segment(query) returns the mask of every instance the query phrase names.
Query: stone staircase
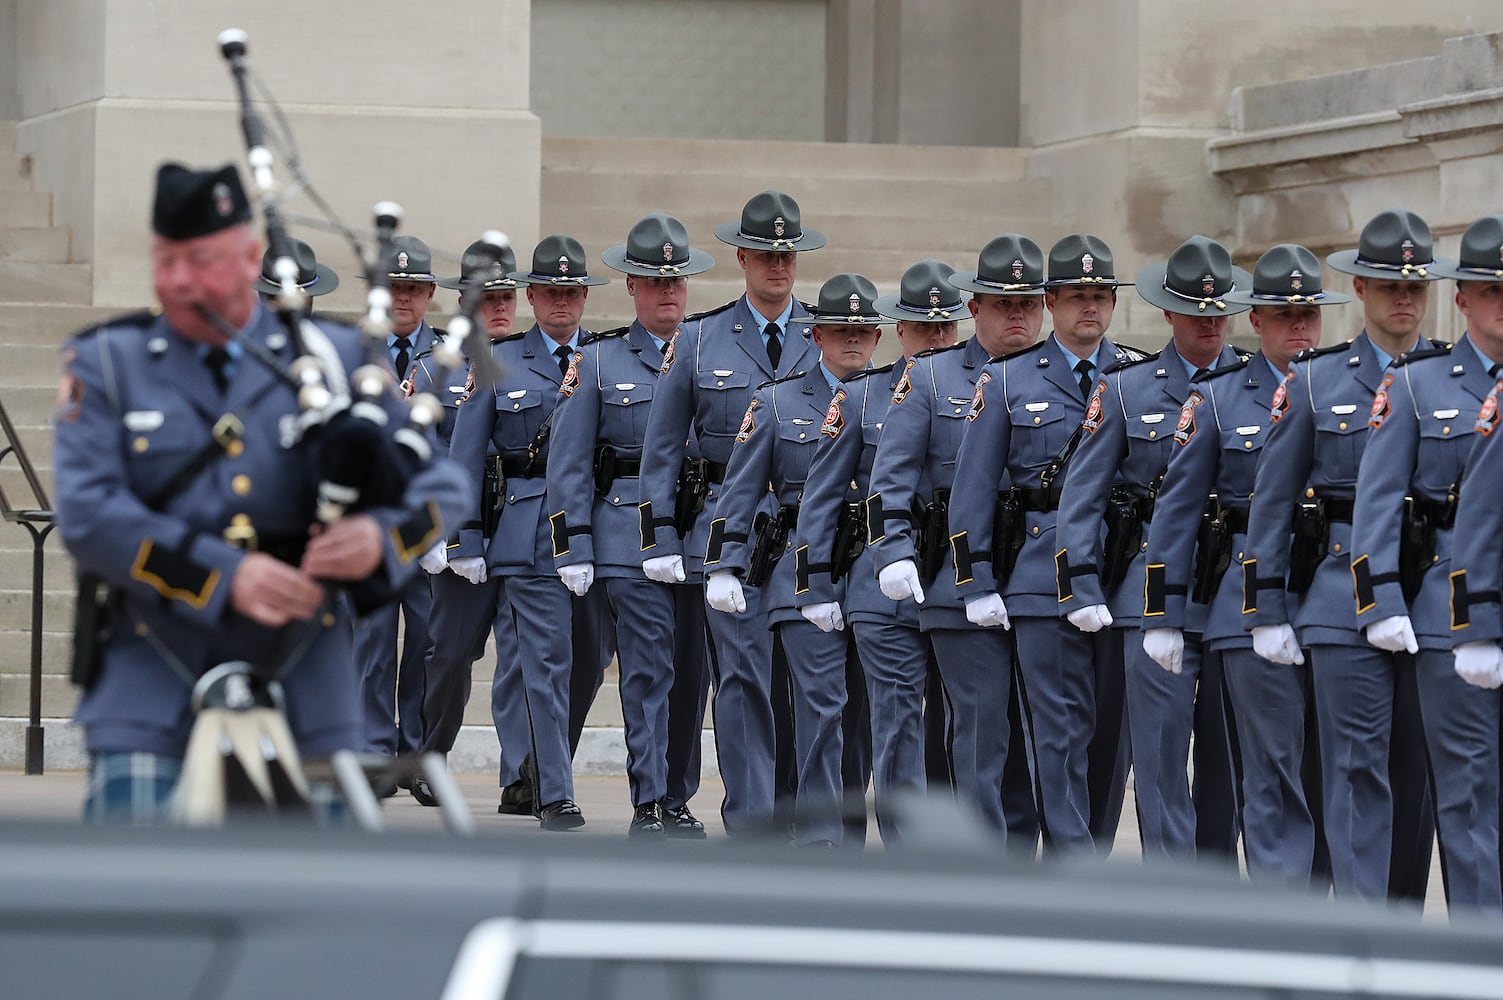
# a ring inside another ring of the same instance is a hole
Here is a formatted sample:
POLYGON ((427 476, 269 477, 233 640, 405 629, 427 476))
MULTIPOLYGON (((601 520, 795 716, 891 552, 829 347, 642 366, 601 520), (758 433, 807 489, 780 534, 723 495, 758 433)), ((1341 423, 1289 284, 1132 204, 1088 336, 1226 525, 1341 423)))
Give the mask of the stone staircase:
MULTIPOLYGON (((714 239, 714 226, 737 219, 747 198, 765 188, 783 189, 798 200, 805 226, 826 233, 827 248, 800 256, 797 294, 807 302, 815 298, 821 282, 837 272, 855 271, 869 276, 884 293, 895 291, 903 269, 920 258, 936 257, 961 270, 973 268, 981 245, 1002 231, 1025 232, 1046 248, 1066 230, 1052 218, 1049 181, 1028 176, 1027 151, 1015 149, 815 143, 624 139, 545 138, 543 142, 541 230, 575 235, 588 252, 592 268, 617 278, 613 285, 592 291, 585 325, 598 330, 628 323, 634 314, 621 279, 598 262, 601 250, 623 242, 630 225, 650 211, 666 211, 684 221, 693 244, 713 254, 715 269, 690 281, 690 311, 711 308, 735 298, 745 289, 733 248, 714 239)), ((896 354, 896 342, 883 344, 889 358, 896 354)), ((523 264, 530 249, 518 248, 523 264)))

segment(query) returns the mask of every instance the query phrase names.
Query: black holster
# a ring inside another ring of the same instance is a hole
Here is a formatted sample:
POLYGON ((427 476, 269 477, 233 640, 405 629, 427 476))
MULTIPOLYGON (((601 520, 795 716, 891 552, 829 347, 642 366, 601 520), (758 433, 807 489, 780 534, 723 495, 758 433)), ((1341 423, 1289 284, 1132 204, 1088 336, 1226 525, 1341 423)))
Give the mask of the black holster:
POLYGON ((1026 538, 1026 517, 1016 488, 1000 492, 995 506, 992 551, 993 574, 999 586, 1009 577, 1016 564, 1017 558, 1026 538))
POLYGON ((939 574, 949 545, 948 501, 950 493, 946 490, 936 490, 930 501, 924 506, 919 519, 916 550, 921 578, 925 584, 931 584, 939 574))
POLYGON ((1329 538, 1329 523, 1325 514, 1323 501, 1316 499, 1301 502, 1295 511, 1293 522, 1293 535, 1286 589, 1291 593, 1302 594, 1308 591, 1319 565, 1325 556, 1329 538))
POLYGON ((1232 531, 1227 522, 1226 513, 1213 493, 1208 499, 1198 527, 1190 600, 1198 604, 1210 604, 1232 559, 1232 531))
POLYGON ((1140 503, 1125 486, 1117 485, 1111 488, 1104 511, 1107 532, 1103 548, 1101 582, 1104 588, 1113 588, 1122 582, 1142 543, 1143 525, 1140 503))
POLYGON ((684 458, 678 477, 674 509, 674 528, 680 538, 686 537, 692 529, 699 514, 703 511, 709 488, 709 481, 703 459, 684 458))
POLYGON ((839 512, 831 557, 831 581, 837 582, 848 573, 865 547, 867 530, 865 520, 865 504, 859 501, 844 501, 839 512))
POLYGON ((608 491, 616 478, 617 456, 615 449, 608 446, 603 446, 595 450, 593 466, 594 484, 597 493, 604 495, 608 491))
POLYGON ((750 586, 761 587, 767 583, 774 568, 786 549, 789 534, 796 521, 797 507, 785 505, 779 508, 776 514, 758 513, 754 519, 753 530, 754 540, 745 581, 750 586))
MULTIPOLYGON (((1426 573, 1430 570, 1435 560, 1438 527, 1443 526, 1447 504, 1433 505, 1407 496, 1404 500, 1399 549, 1399 574, 1401 588, 1406 602, 1412 603, 1419 593, 1426 573)), ((1454 515, 1454 505, 1449 505, 1450 510, 1454 515)))
POLYGON ((74 613, 74 628, 70 681, 86 691, 95 683, 101 670, 104 652, 123 614, 123 594, 98 574, 80 569, 77 574, 78 592, 74 613))
POLYGON ((502 469, 500 459, 497 457, 487 461, 482 478, 479 510, 482 534, 487 539, 495 536, 504 507, 506 478, 502 469))

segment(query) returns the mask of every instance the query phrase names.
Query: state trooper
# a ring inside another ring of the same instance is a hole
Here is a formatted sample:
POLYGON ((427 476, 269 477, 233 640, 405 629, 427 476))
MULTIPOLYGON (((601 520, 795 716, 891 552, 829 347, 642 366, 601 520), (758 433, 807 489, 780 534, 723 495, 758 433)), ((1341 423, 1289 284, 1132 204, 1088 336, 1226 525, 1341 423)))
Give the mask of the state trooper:
POLYGON ((454 571, 478 584, 493 576, 500 578, 498 601, 510 606, 515 625, 521 671, 531 731, 531 756, 535 769, 534 810, 544 830, 569 830, 584 824, 584 816, 573 799, 572 763, 568 737, 570 676, 576 652, 583 652, 574 641, 571 596, 556 574, 546 499, 546 473, 552 417, 566 372, 583 336, 580 323, 589 288, 610 283, 588 273, 583 247, 570 236, 550 234, 536 245, 529 270, 508 275, 525 287, 537 321, 529 330, 504 338, 493 346, 493 354, 506 376, 494 386, 479 384, 460 409, 450 453, 466 470, 482 470, 492 446, 504 501, 494 536, 487 543, 478 529, 463 530, 449 560, 454 571))
MULTIPOLYGON (((873 563, 874 550, 867 545, 866 509, 872 470, 892 394, 912 358, 924 351, 951 345, 956 337, 957 320, 940 314, 951 310, 932 307, 896 324, 902 355, 897 363, 853 372, 837 387, 819 435, 801 499, 795 556, 795 603, 803 617, 825 632, 851 627, 865 680, 877 818, 884 844, 892 848, 902 843, 902 826, 888 804, 893 793, 919 794, 925 785, 924 696, 931 650, 920 629, 917 606, 894 603, 880 592, 873 563)), ((815 316, 837 332, 842 324, 876 327, 902 296, 874 297, 857 281, 844 302, 834 301, 843 289, 830 287, 826 284, 815 316), (826 303, 838 311, 825 314, 826 303)), ((916 297, 927 302, 930 287, 950 291, 944 280, 951 270, 937 261, 924 261, 907 271, 923 289, 916 297)), ((848 690, 847 694, 854 703, 861 693, 848 690)))
MULTIPOLYGON (((265 675, 280 670, 288 724, 304 759, 362 747, 364 741, 347 603, 329 600, 325 588, 373 578, 393 589, 416 570, 416 560, 468 507, 462 472, 441 458, 418 467, 399 504, 347 515, 310 537, 318 475, 302 449, 284 449, 279 428, 301 413, 294 392, 245 348, 254 344, 284 367, 293 361, 294 343, 254 291, 260 247, 250 227, 251 210, 235 167, 199 171, 168 163, 158 169, 152 216, 152 274, 160 311, 118 318, 74 336, 65 344, 56 415, 57 519, 64 542, 82 570, 97 575, 116 592, 115 616, 109 635, 80 634, 79 643, 98 642, 75 718, 82 727, 90 759, 85 817, 93 821, 149 822, 163 819, 181 769, 193 717, 189 701, 200 675, 225 661, 250 661, 265 675), (228 341, 204 310, 241 332, 228 341)), ((347 373, 366 362, 360 334, 346 326, 317 322, 347 373)), ((393 421, 406 421, 403 403, 393 393, 379 403, 393 421)))
POLYGON ((924 261, 906 271, 898 302, 887 311, 903 337, 910 325, 941 331, 946 340, 957 335, 945 327, 969 316, 976 320, 975 336, 964 342, 915 355, 900 375, 889 404, 872 469, 867 515, 870 545, 881 591, 889 600, 914 603, 937 662, 950 717, 950 746, 956 793, 1019 851, 1028 851, 1038 836, 1033 784, 1019 730, 998 723, 1009 712, 1014 647, 1002 633, 970 623, 955 587, 949 513, 956 457, 979 375, 991 358, 1015 353, 1036 343, 1043 321, 1044 256, 1032 239, 1005 233, 988 242, 980 251, 976 271, 950 273, 948 266, 924 261), (973 293, 963 314, 934 278, 943 276, 951 288, 973 293), (941 306, 930 306, 931 288, 940 288, 941 306))
MULTIPOLYGON (((793 295, 798 254, 823 248, 825 236, 802 226, 798 203, 785 193, 768 190, 757 194, 745 204, 740 220, 716 227, 716 238, 737 248, 737 261, 745 273, 747 292, 737 300, 688 320, 665 355, 643 446, 642 563, 647 578, 670 583, 702 578, 706 548, 735 438, 756 387, 766 380, 811 369, 817 357, 807 310, 793 295)), ((720 813, 728 833, 762 830, 773 818, 777 766, 780 756, 774 711, 792 711, 785 698, 774 698, 774 645, 759 587, 742 587, 747 608, 740 613, 708 615, 717 755, 726 793, 720 813)), ((768 514, 776 508, 769 490, 761 501, 768 514)))
MULTIPOLYGON (((366 750, 392 755, 413 753, 420 747, 423 738, 424 660, 428 646, 428 624, 432 610, 432 595, 427 573, 418 573, 405 583, 399 601, 369 612, 355 621, 354 656, 361 679, 362 703, 366 721, 366 750), (399 616, 402 624, 400 650, 398 654, 399 616)), ((402 392, 410 395, 416 356, 429 354, 444 335, 429 325, 424 317, 437 285, 429 246, 415 236, 397 236, 383 263, 390 282, 392 331, 386 336, 386 357, 391 361, 402 392)))
MULTIPOLYGON (((495 635, 496 661, 492 679, 491 712, 500 745, 500 813, 531 814, 531 791, 520 770, 531 743, 511 610, 499 602, 499 577, 475 583, 448 568, 448 550, 458 548, 458 529, 421 559, 423 567, 429 573, 434 607, 428 625, 429 647, 424 665, 423 752, 449 753, 458 735, 471 690, 473 664, 483 655, 488 635, 495 635)), ((516 311, 518 282, 508 275, 517 268, 513 251, 503 246, 498 256, 483 239, 471 244, 461 257, 460 275, 438 279, 437 286, 459 291, 461 307, 474 307, 476 328, 485 334, 487 347, 511 334, 516 311), (473 284, 468 276, 487 268, 483 279, 473 284)), ((445 384, 436 384, 431 351, 414 356, 412 390, 434 393, 445 409, 438 431, 441 445, 448 451, 459 409, 475 386, 472 360, 463 372, 452 372, 445 384)), ((484 539, 492 537, 498 500, 494 475, 488 464, 480 492, 476 516, 459 527, 466 530, 481 530, 484 539)), ((425 777, 417 777, 412 783, 412 796, 424 806, 438 805, 425 777)), ((488 448, 487 461, 495 454, 488 448)))
POLYGON ((808 619, 796 609, 797 593, 808 588, 809 563, 785 555, 803 542, 797 530, 800 498, 817 441, 837 432, 843 418, 834 400, 840 380, 868 366, 881 334, 876 322, 848 323, 852 302, 862 319, 874 320, 875 286, 864 276, 843 272, 825 282, 810 316, 820 359, 807 370, 762 385, 754 394, 743 419, 729 463, 723 493, 712 522, 705 559, 707 603, 717 612, 738 613, 748 606, 741 579, 761 588, 764 610, 787 655, 792 685, 798 776, 795 840, 801 846, 841 847, 843 841, 842 798, 843 715, 847 707, 846 664, 851 650, 836 601, 808 619), (769 517, 763 509, 769 482, 778 508, 769 517))
POLYGON ((950 522, 956 583, 972 624, 1009 629, 1017 615, 1018 676, 1028 717, 1045 840, 1058 852, 1096 846, 1104 854, 1112 849, 1129 759, 1121 703, 1122 645, 1107 634, 1081 632, 1058 616, 1055 527, 1062 486, 1060 476, 1077 441, 1088 396, 1101 369, 1142 355, 1119 348, 1106 339, 1118 288, 1110 248, 1096 236, 1080 234, 1065 237, 1051 248, 1044 303, 1054 318, 1055 331, 1041 344, 993 362, 978 378, 956 464, 950 522))
MULTIPOLYGON (((308 308, 311 315, 312 299, 332 292, 339 287, 339 277, 331 267, 318 261, 312 247, 303 240, 291 238, 290 253, 297 266, 296 285, 309 299, 308 308)), ((274 271, 275 255, 273 249, 269 248, 263 254, 260 274, 255 284, 256 290, 263 299, 269 299, 281 293, 274 271)))
MULTIPOLYGON (((1164 313, 1172 337, 1159 353, 1108 367, 1097 382, 1082 424, 1083 434, 1066 476, 1057 525, 1056 582, 1061 613, 1080 631, 1093 634, 1106 627, 1124 646, 1126 711, 1131 744, 1138 823, 1143 854, 1149 859, 1195 856, 1198 848, 1234 859, 1237 838, 1236 791, 1223 706, 1220 659, 1202 654, 1199 636, 1205 617, 1197 604, 1179 634, 1180 666, 1173 673, 1164 671, 1146 653, 1138 631, 1143 618, 1143 578, 1157 495, 1173 442, 1173 432, 1195 373, 1235 363, 1243 357, 1225 342, 1229 318, 1250 308, 1228 300, 1229 292, 1249 289, 1251 278, 1218 242, 1199 235, 1188 238, 1163 261, 1138 274, 1137 294, 1164 313), (1194 801, 1186 772, 1194 730, 1194 801)), ((1161 521, 1171 527, 1187 522, 1161 521)))
POLYGON ((1455 635, 1449 604, 1454 589, 1450 577, 1458 490, 1464 478, 1477 415, 1495 383, 1491 372, 1503 355, 1503 216, 1493 215, 1474 222, 1462 235, 1459 263, 1436 261, 1430 273, 1458 281, 1455 302, 1467 320, 1467 331, 1453 348, 1413 352, 1396 361, 1379 385, 1369 417, 1370 439, 1359 468, 1352 532, 1352 566, 1358 623, 1370 644, 1390 652, 1413 654, 1450 912, 1461 908, 1503 912, 1499 859, 1499 697, 1496 690, 1479 689, 1455 672, 1451 650, 1455 635))
POLYGON ((632 226, 625 243, 602 253, 604 264, 627 275, 626 284, 638 314, 631 326, 589 336, 571 360, 561 391, 565 397, 556 414, 548 471, 548 500, 557 573, 572 592, 581 597, 594 585, 605 592, 614 624, 619 659, 621 704, 626 733, 628 778, 634 813, 628 833, 633 837, 704 836, 703 826, 688 812, 685 774, 679 773, 679 788, 670 788, 668 765, 672 688, 676 682, 676 652, 682 649, 691 693, 688 712, 701 719, 705 644, 703 600, 698 587, 647 580, 642 570, 639 514, 641 450, 663 355, 684 317, 688 278, 714 267, 711 255, 689 245, 687 232, 678 218, 654 212, 632 226), (678 593, 690 590, 689 612, 680 620, 678 593))
MULTIPOLYGON (((1224 362, 1195 378, 1175 424, 1171 453, 1154 508, 1157 523, 1175 528, 1150 534, 1144 573, 1143 649, 1165 670, 1179 675, 1195 643, 1183 634, 1199 629, 1203 655, 1220 655, 1240 753, 1243 833, 1249 876, 1308 886, 1316 848, 1315 789, 1307 791, 1303 773, 1306 751, 1306 684, 1299 667, 1262 660, 1242 626, 1241 577, 1225 571, 1233 559, 1241 560, 1256 469, 1267 435, 1268 415, 1274 394, 1295 355, 1319 343, 1323 308, 1350 302, 1349 296, 1323 291, 1319 260, 1303 246, 1281 243, 1260 256, 1250 282, 1226 294, 1227 303, 1252 309, 1250 320, 1261 349, 1246 361, 1224 362)), ((1135 769, 1142 762, 1135 747, 1135 769)))
POLYGON ((1276 663, 1303 664, 1302 646, 1310 651, 1320 741, 1324 803, 1323 815, 1336 892, 1363 897, 1414 896, 1422 900, 1427 879, 1433 827, 1411 654, 1374 648, 1365 640, 1354 610, 1351 544, 1354 495, 1373 400, 1394 357, 1434 346, 1419 333, 1435 263, 1429 226, 1415 213, 1394 209, 1375 216, 1362 230, 1358 248, 1329 255, 1327 265, 1356 276, 1353 285, 1364 312, 1365 330, 1353 341, 1301 354, 1274 395, 1267 438, 1257 473, 1243 563, 1243 619, 1257 654, 1276 663))

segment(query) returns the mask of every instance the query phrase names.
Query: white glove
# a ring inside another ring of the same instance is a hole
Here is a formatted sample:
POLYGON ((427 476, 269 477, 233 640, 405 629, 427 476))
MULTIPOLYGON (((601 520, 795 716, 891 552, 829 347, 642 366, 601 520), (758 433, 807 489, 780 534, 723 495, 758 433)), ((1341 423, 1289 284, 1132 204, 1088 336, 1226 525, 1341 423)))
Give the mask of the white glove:
POLYGON ((823 602, 808 605, 799 609, 804 618, 824 632, 840 631, 844 629, 845 624, 839 603, 833 602, 823 602))
POLYGON ((901 601, 911 596, 918 604, 924 603, 925 597, 919 577, 916 565, 912 559, 904 559, 882 568, 879 573, 879 586, 883 594, 893 601, 901 601))
POLYGON ((1163 668, 1176 675, 1181 674, 1184 648, 1183 632, 1176 628, 1161 627, 1147 629, 1142 632, 1142 645, 1146 654, 1163 668))
POLYGON ((1068 613, 1067 619, 1074 627, 1085 633, 1094 633, 1112 624, 1113 619, 1106 605, 1089 605, 1068 613))
POLYGON ((588 562, 578 564, 558 567, 557 572, 567 589, 576 596, 583 597, 592 585, 594 578, 594 568, 593 563, 588 562))
POLYGON ((1305 662, 1292 626, 1286 623, 1272 626, 1257 626, 1251 629, 1254 650, 1257 655, 1270 662, 1288 665, 1299 665, 1305 662))
POLYGON ((1486 689, 1496 689, 1503 685, 1503 650, 1497 643, 1489 641, 1476 641, 1461 644, 1454 648, 1455 669, 1458 675, 1469 684, 1486 689))
POLYGON ((419 559, 419 566, 430 575, 435 575, 440 573, 448 566, 447 545, 445 541, 441 540, 419 559))
POLYGON ((488 577, 485 557, 462 557, 449 562, 449 566, 455 573, 473 584, 484 583, 488 577))
POLYGON ((1003 600, 998 593, 993 592, 966 600, 966 617, 972 624, 982 627, 994 627, 1000 625, 1004 630, 1010 628, 1010 620, 1003 600))
POLYGON ((1395 653, 1406 652, 1413 654, 1418 651, 1417 643, 1411 620, 1406 614, 1386 618, 1367 626, 1365 633, 1367 642, 1376 648, 1395 653))
POLYGON ((682 555, 669 555, 650 558, 643 561, 642 566, 644 573, 648 579, 662 583, 683 583, 686 577, 682 555))
POLYGON ((706 582, 706 600, 708 605, 715 610, 730 614, 745 612, 746 604, 740 579, 730 571, 719 571, 710 574, 706 582))

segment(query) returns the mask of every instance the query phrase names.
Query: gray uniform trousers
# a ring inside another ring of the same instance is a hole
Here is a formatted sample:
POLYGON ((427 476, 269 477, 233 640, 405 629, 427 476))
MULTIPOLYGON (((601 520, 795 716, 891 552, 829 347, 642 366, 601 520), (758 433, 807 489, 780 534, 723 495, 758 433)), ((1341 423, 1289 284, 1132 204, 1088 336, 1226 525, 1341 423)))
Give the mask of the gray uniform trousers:
POLYGON ((433 601, 427 574, 420 572, 401 587, 399 600, 381 607, 354 621, 354 660, 359 668, 365 750, 391 755, 416 751, 423 740, 424 662, 428 645, 427 626, 433 601), (399 611, 405 621, 399 658, 395 652, 399 611))
POLYGON ((792 687, 798 780, 795 808, 795 831, 798 844, 829 840, 839 846, 844 840, 844 826, 841 815, 844 797, 842 762, 844 739, 842 719, 847 699, 846 676, 849 636, 843 631, 825 633, 806 620, 781 621, 775 625, 787 656, 792 687))
POLYGON ((532 739, 532 751, 539 779, 535 802, 538 807, 573 798, 572 765, 567 736, 569 685, 572 654, 570 594, 556 576, 510 575, 500 577, 500 598, 512 611, 519 650, 519 662, 532 739))
POLYGON ((673 680, 668 697, 667 789, 665 807, 677 808, 687 804, 697 792, 700 784, 702 731, 710 684, 708 637, 703 589, 698 583, 672 584, 674 625, 673 680))
POLYGON ((893 793, 922 794, 926 784, 924 698, 930 655, 929 641, 916 628, 891 622, 859 620, 851 624, 865 677, 870 718, 871 762, 878 826, 883 842, 890 847, 902 842, 901 824, 885 806, 893 793))
POLYGON ((594 589, 603 589, 615 621, 616 644, 619 648, 619 691, 627 745, 627 769, 632 805, 637 806, 661 800, 667 795, 666 758, 669 728, 669 691, 673 682, 673 596, 670 586, 641 577, 610 577, 596 582, 594 589))
POLYGON ((728 833, 762 832, 774 816, 774 777, 776 753, 772 702, 773 638, 763 609, 764 589, 742 583, 747 610, 736 614, 716 612, 706 615, 712 644, 711 666, 714 682, 714 730, 717 756, 726 791, 720 813, 728 833))
POLYGON ((571 759, 577 750, 584 726, 596 695, 603 681, 605 671, 616 654, 615 624, 612 620, 613 613, 604 588, 592 588, 583 597, 571 595, 571 631, 573 655, 569 687, 569 744, 571 759))
POLYGON ((938 658, 947 701, 952 714, 950 749, 958 798, 977 810, 985 822, 1005 838, 1009 829, 1002 802, 1003 777, 1010 746, 1010 729, 1005 715, 1012 683, 1012 646, 1004 629, 961 628, 935 628, 926 632, 938 658))

